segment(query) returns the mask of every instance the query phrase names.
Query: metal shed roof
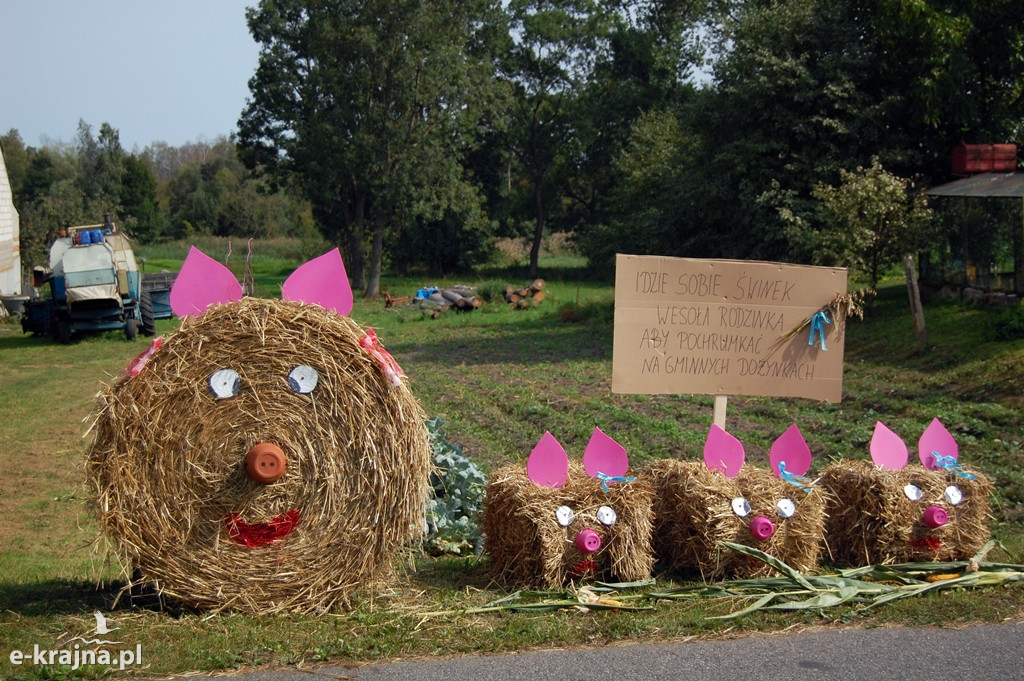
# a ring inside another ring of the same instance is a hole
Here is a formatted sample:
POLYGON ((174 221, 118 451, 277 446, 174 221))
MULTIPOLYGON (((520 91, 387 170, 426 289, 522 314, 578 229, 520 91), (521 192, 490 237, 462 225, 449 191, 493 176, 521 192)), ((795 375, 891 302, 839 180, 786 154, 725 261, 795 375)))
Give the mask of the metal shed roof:
POLYGON ((1024 198, 1024 173, 985 173, 958 180, 929 189, 925 193, 931 196, 986 197, 993 198, 1024 198))

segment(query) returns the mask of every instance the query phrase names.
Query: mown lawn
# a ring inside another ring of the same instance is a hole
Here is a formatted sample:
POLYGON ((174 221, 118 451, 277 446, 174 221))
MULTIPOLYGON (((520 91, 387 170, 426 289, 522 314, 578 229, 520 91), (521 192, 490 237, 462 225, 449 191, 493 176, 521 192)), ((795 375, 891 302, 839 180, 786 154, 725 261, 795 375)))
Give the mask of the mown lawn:
MULTIPOLYGON (((688 583, 683 575, 660 575, 656 584, 635 589, 626 601, 652 609, 585 613, 578 610, 465 612, 510 595, 489 581, 486 557, 411 557, 412 568, 386 588, 355 603, 352 610, 321 616, 246 617, 153 609, 110 609, 120 586, 120 571, 103 550, 82 483, 87 424, 96 392, 145 347, 113 333, 79 339, 67 346, 23 335, 16 323, 0 323, 0 457, 5 475, 0 492, 0 675, 4 678, 87 678, 107 673, 102 668, 12 667, 6 657, 11 650, 54 646, 94 627, 92 612, 99 608, 145 651, 144 674, 153 675, 257 666, 334 664, 426 656, 700 637, 795 627, 906 624, 949 625, 1020 617, 1021 586, 950 590, 866 610, 856 604, 792 613, 758 613, 736 620, 709 620, 747 604, 742 599, 667 601, 648 596, 688 583)), ((499 270, 447 281, 388 278, 382 287, 400 297, 426 285, 473 284, 488 300, 479 310, 437 317, 403 304, 387 308, 380 302, 358 299, 352 317, 375 331, 406 372, 427 414, 445 419, 445 435, 487 472, 507 462, 522 462, 545 429, 554 432, 572 456, 578 456, 595 425, 628 447, 633 468, 662 457, 698 458, 711 420, 712 397, 614 395, 610 389, 614 304, 611 284, 587 281, 567 262, 542 261, 547 297, 538 307, 512 311, 499 300, 505 285, 529 283, 523 270, 499 270)), ((929 351, 918 355, 903 283, 881 286, 875 306, 847 327, 843 402, 829 405, 797 399, 739 398, 729 400, 728 429, 745 443, 748 463, 767 466, 767 447, 792 423, 798 423, 815 455, 814 471, 839 457, 865 458, 875 422, 880 419, 910 440, 937 415, 959 441, 961 458, 995 480, 993 532, 1002 543, 988 559, 1019 564, 1024 557, 1024 338, 998 340, 1015 322, 1003 311, 945 301, 927 303, 929 351)), ((259 295, 270 296, 298 260, 269 257, 252 262, 259 295)), ((173 268, 182 255, 155 253, 146 266, 173 268)), ((554 593, 529 598, 556 600, 575 594, 554 593)), ((158 322, 160 334, 173 329, 174 320, 158 322)))

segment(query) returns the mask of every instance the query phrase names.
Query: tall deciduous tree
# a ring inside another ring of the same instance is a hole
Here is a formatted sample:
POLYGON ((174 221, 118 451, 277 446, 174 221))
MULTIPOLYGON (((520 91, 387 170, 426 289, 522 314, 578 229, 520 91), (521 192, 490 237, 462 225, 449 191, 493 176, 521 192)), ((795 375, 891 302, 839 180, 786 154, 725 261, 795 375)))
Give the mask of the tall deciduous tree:
POLYGON ((608 32, 610 18, 598 0, 510 0, 507 4, 514 41, 501 60, 501 73, 513 89, 514 105, 509 115, 506 144, 528 181, 532 197, 534 224, 530 254, 530 276, 537 275, 539 255, 550 206, 566 192, 554 186, 554 178, 566 162, 569 146, 576 140, 571 104, 591 74, 596 56, 608 32))
POLYGON ((458 216, 474 210, 461 201, 475 201, 475 193, 453 189, 466 182, 460 161, 483 110, 494 98, 488 34, 500 12, 497 0, 429 2, 418 0, 265 0, 246 12, 250 31, 262 48, 257 70, 249 85, 252 96, 239 121, 239 151, 248 166, 265 169, 280 180, 297 182, 308 198, 327 239, 345 244, 347 267, 356 287, 365 286, 367 296, 377 296, 385 238, 404 222, 423 217, 458 216), (367 274, 363 268, 365 243, 370 247, 367 274))

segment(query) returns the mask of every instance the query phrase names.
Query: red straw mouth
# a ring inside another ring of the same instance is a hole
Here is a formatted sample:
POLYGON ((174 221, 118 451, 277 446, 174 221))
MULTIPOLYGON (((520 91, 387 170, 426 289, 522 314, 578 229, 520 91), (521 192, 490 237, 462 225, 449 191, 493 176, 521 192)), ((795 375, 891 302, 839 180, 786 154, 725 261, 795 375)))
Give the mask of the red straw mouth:
POLYGON ((941 547, 941 540, 939 537, 931 536, 924 536, 915 539, 910 542, 912 547, 918 549, 929 549, 933 551, 938 551, 941 547))
POLYGON ((588 558, 581 561, 572 567, 571 570, 572 574, 576 576, 583 576, 592 573, 596 571, 596 565, 594 561, 588 558))
POLYGON ((249 524, 237 513, 229 513, 223 521, 224 528, 232 538, 244 545, 250 547, 255 547, 268 544, 289 534, 298 524, 300 520, 299 510, 292 509, 265 523, 249 524))

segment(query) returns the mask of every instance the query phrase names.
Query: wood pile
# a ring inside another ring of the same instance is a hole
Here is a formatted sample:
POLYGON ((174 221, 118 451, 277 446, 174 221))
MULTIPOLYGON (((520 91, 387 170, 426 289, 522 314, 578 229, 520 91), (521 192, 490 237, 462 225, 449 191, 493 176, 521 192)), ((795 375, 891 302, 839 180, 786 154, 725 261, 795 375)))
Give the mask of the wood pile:
POLYGON ((525 288, 516 288, 511 285, 507 286, 504 297, 509 306, 514 309, 523 308, 539 305, 544 299, 545 295, 543 291, 546 285, 543 279, 538 278, 525 288))

